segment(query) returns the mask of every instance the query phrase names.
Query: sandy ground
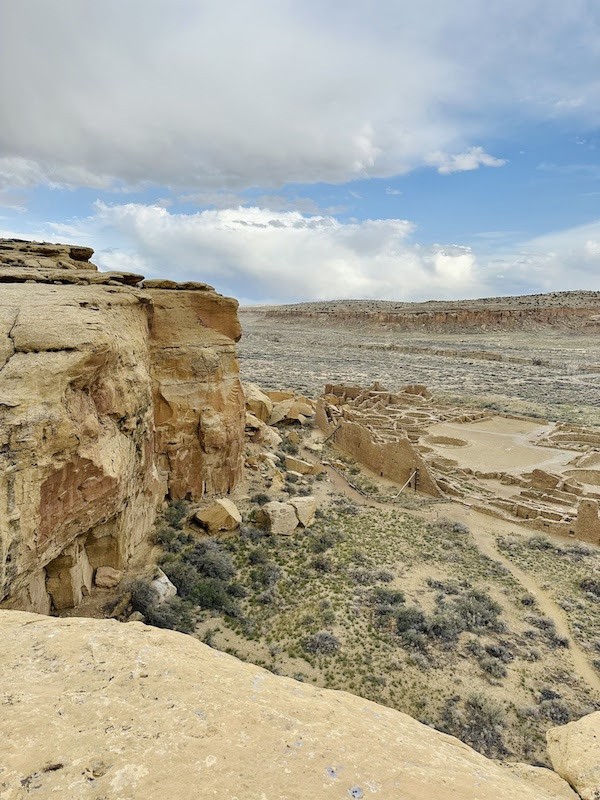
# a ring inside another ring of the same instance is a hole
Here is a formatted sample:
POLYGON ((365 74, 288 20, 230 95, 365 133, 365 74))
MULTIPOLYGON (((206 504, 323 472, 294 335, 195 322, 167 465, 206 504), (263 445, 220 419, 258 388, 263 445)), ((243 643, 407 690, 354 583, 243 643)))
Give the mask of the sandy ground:
POLYGON ((554 472, 560 471, 577 455, 576 451, 558 449, 538 446, 534 443, 552 427, 526 421, 507 419, 503 417, 493 417, 492 419, 473 423, 442 423, 430 426, 427 444, 442 456, 455 460, 459 466, 485 472, 501 471, 516 474, 538 468, 554 472), (461 440, 461 444, 442 444, 434 442, 436 437, 446 437, 461 440))

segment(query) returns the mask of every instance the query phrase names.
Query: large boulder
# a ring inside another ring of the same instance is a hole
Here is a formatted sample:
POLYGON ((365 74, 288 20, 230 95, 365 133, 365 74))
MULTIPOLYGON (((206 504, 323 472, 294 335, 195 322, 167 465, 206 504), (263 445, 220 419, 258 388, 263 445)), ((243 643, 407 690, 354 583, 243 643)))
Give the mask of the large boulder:
POLYGON ((194 519, 211 533, 236 530, 240 525, 242 521, 241 515, 235 503, 228 499, 218 499, 205 508, 195 513, 194 519))
POLYGON ((246 412, 246 431, 251 441, 274 450, 278 448, 282 441, 282 437, 278 434, 276 430, 265 423, 250 412, 246 412))
POLYGON ((294 497, 289 501, 295 510, 298 520, 303 527, 309 527, 314 521, 317 508, 317 499, 313 496, 306 496, 304 497, 294 497))
POLYGON ((256 384, 250 383, 244 385, 244 390, 247 410, 260 420, 264 422, 268 422, 273 409, 273 403, 270 399, 256 384))
POLYGON ((154 577, 150 584, 151 589, 154 593, 156 602, 160 604, 161 603, 177 594, 177 589, 162 570, 157 569, 154 577))
POLYGON ((547 733, 547 750, 554 770, 572 786, 583 800, 599 800, 600 796, 600 710, 563 726, 550 729, 547 733))
POLYGON ((123 576, 123 571, 115 569, 109 566, 101 566, 96 571, 94 579, 94 582, 97 587, 104 588, 114 588, 119 584, 123 576))
POLYGON ((315 473, 315 466, 311 463, 293 456, 287 455, 285 457, 285 465, 287 470, 293 471, 303 475, 310 475, 315 473))
POLYGON ((286 535, 292 534, 298 526, 299 522, 295 509, 291 504, 277 501, 271 501, 262 506, 258 515, 259 521, 264 522, 273 534, 286 535))

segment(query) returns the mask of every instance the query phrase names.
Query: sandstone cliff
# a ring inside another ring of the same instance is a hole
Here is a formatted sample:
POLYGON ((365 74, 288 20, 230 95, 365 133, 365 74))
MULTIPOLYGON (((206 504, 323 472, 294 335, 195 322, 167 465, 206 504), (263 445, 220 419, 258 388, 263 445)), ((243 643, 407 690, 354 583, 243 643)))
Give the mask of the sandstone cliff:
POLYGON ((578 291, 511 297, 485 298, 477 300, 451 301, 430 301, 419 303, 400 303, 393 301, 369 301, 351 300, 249 308, 247 313, 263 313, 266 317, 299 322, 311 320, 317 323, 345 326, 368 325, 392 327, 401 330, 444 332, 495 330, 529 330, 547 327, 556 327, 574 332, 591 333, 600 330, 600 291, 578 291))
POLYGON ((132 623, 122 624, 111 620, 57 619, 17 612, 0 612, 0 630, 5 644, 0 650, 0 669, 4 679, 0 691, 0 800, 64 797, 121 800, 209 797, 219 800, 290 800, 309 798, 354 798, 464 800, 565 800, 576 797, 567 784, 552 771, 523 766, 513 771, 487 759, 452 737, 440 733, 399 712, 347 693, 320 689, 275 675, 212 649, 192 637, 132 623))
POLYGON ((142 276, 125 273, 101 273, 89 260, 93 251, 88 248, 5 240, 0 241, 0 599, 5 607, 42 611, 76 605, 91 584, 93 570, 100 566, 123 567, 147 540, 157 508, 167 495, 174 499, 230 492, 242 474, 244 399, 238 375, 235 344, 240 335, 236 300, 222 297, 206 284, 143 280, 142 276))

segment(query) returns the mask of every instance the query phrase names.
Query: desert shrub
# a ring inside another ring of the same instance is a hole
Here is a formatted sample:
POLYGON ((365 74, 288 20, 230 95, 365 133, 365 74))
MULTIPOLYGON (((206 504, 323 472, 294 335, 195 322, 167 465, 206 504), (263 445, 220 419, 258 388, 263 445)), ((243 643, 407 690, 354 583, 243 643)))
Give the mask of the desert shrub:
POLYGON ((582 590, 591 594, 597 597, 600 597, 600 578, 590 577, 586 577, 580 581, 579 585, 582 590))
POLYGON ((466 698, 461 709, 452 699, 446 703, 442 714, 441 729, 445 732, 455 736, 489 758, 500 758, 507 754, 507 750, 504 741, 504 730, 506 726, 506 715, 503 707, 490 698, 480 693, 473 693, 466 698))
POLYGON ((544 536, 540 534, 536 534, 528 539, 527 544, 531 549, 538 550, 553 550, 553 543, 544 536))
POLYGON ((394 606, 399 605, 405 602, 405 596, 403 592, 385 587, 377 587, 371 591, 370 602, 374 605, 383 605, 394 606))
POLYGON ((453 610, 459 618, 464 630, 477 633, 490 630, 500 632, 505 628, 499 617, 502 611, 501 606, 485 593, 478 590, 470 590, 465 594, 453 601, 453 610))
POLYGON ((392 582, 395 576, 390 572, 386 570, 380 570, 376 572, 376 579, 384 583, 388 583, 392 582))
POLYGON ((298 445, 297 445, 286 438, 284 438, 280 445, 280 450, 285 454, 293 455, 297 455, 299 451, 298 445))
POLYGON ((250 579, 252 584, 255 588, 266 587, 271 587, 276 584, 281 575, 281 572, 278 566, 273 562, 269 562, 257 565, 250 573, 250 579))
POLYGON ((377 572, 365 568, 359 567, 348 570, 348 575, 351 580, 357 584, 366 586, 374 584, 377 580, 377 572))
POLYGON ((180 559, 168 562, 163 562, 161 566, 166 575, 176 587, 179 594, 183 597, 190 597, 193 593, 196 585, 201 577, 197 569, 190 564, 180 559))
POLYGON ((579 715, 570 707, 566 701, 561 698, 552 698, 543 700, 539 703, 539 712, 544 717, 557 725, 564 725, 576 718, 579 715))
POLYGON ((257 493, 250 497, 251 502, 261 506, 265 504, 270 501, 270 497, 266 493, 257 493))
POLYGON ((441 518, 426 525, 428 531, 438 535, 455 533, 462 534, 469 534, 469 527, 460 522, 447 519, 448 518, 441 518))
POLYGON ((212 610, 218 610, 235 617, 237 612, 237 608, 234 601, 228 592, 226 584, 222 581, 216 578, 201 578, 196 584, 189 596, 190 600, 202 608, 212 610))
POLYGON ((172 552, 177 553, 182 551, 184 547, 193 542, 193 537, 169 525, 163 523, 155 529, 154 538, 155 543, 161 545, 166 552, 172 552))
POLYGON ((532 594, 528 593, 525 593, 520 599, 521 604, 525 606, 532 606, 536 603, 535 598, 532 594))
POLYGON ((333 547, 336 544, 341 541, 342 537, 337 532, 331 531, 325 531, 321 533, 312 535, 308 542, 310 550, 315 553, 322 553, 333 547))
POLYGON ((310 565, 313 569, 319 572, 325 573, 332 572, 334 568, 334 565, 331 559, 325 556, 317 556, 311 560, 310 565))
POLYGON ((510 648, 505 642, 489 644, 484 648, 488 655, 505 663, 509 663, 514 660, 514 654, 510 648))
POLYGON ((248 560, 251 565, 265 564, 269 559, 269 555, 267 550, 263 547, 257 547, 249 552, 248 556, 248 560))
POLYGON ((492 657, 482 657, 479 662, 482 669, 493 678, 500 679, 506 677, 507 671, 504 665, 498 660, 492 657))
POLYGON ((418 608, 413 606, 399 607, 395 615, 396 630, 399 634, 403 634, 411 630, 418 631, 424 631, 426 627, 426 619, 424 613, 418 608))
POLYGON ((422 653, 426 653, 428 649, 428 637, 421 631, 412 628, 405 631, 402 635, 402 643, 404 647, 410 650, 422 653))
POLYGON ((147 610, 145 616, 148 624, 161 628, 175 630, 184 633, 192 633, 194 629, 194 621, 188 604, 184 603, 180 597, 173 597, 158 604, 152 605, 147 610))
POLYGON ((426 631, 429 636, 442 642, 451 643, 455 642, 460 634, 465 630, 464 623, 461 618, 451 611, 438 611, 429 618, 426 623, 426 631))
POLYGON ((170 503, 162 515, 163 519, 167 525, 177 529, 181 529, 184 520, 188 512, 189 507, 187 502, 183 500, 177 500, 177 501, 170 503))
POLYGON ((146 616, 148 611, 156 603, 156 595, 149 583, 141 579, 134 579, 123 587, 131 593, 131 603, 133 610, 138 612, 146 616))
POLYGON ((460 590, 460 585, 457 581, 447 580, 439 580, 428 578, 426 582, 429 587, 438 591, 444 594, 453 595, 457 595, 460 590))
POLYGON ((299 481, 300 479, 298 475, 293 472, 289 472, 285 474, 285 479, 287 483, 289 483, 293 484, 299 481))
POLYGON ((319 655, 332 655, 338 652, 341 646, 339 639, 333 634, 327 631, 320 631, 303 639, 302 644, 305 651, 311 653, 319 655))
POLYGON ((186 560, 195 567, 200 574, 208 578, 216 578, 222 580, 229 580, 235 575, 235 569, 231 557, 225 550, 221 544, 214 539, 206 539, 197 543, 193 548, 186 556, 186 560))

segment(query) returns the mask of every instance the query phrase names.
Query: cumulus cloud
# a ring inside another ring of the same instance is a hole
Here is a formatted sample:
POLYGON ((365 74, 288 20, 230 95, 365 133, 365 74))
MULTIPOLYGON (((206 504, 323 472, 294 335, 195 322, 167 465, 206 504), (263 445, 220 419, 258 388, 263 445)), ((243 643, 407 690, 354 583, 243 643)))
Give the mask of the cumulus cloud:
POLYGON ((436 165, 447 171, 490 165, 490 157, 473 147, 507 114, 538 119, 567 115, 592 125, 600 120, 600 89, 596 42, 590 32, 597 29, 600 10, 592 0, 505 0, 499 5, 477 0, 422 0, 418 3, 379 0, 376 14, 362 0, 307 0, 299 4, 286 0, 171 0, 104 0, 100 4, 78 0, 21 0, 3 5, 0 57, 0 101, 5 112, 0 130, 0 176, 13 185, 87 186, 91 187, 161 185, 189 189, 238 191, 249 186, 276 187, 288 182, 340 182, 368 176, 388 177, 427 163, 430 153, 447 154, 436 165))
POLYGON ((429 165, 436 166, 440 174, 450 174, 455 172, 475 170, 481 166, 494 167, 500 167, 506 164, 506 160, 495 157, 485 152, 482 147, 471 147, 465 152, 457 154, 449 154, 438 151, 427 156, 425 160, 429 165))
POLYGON ((332 216, 318 215, 308 216, 295 211, 280 212, 257 208, 207 210, 196 214, 175 214, 162 207, 137 204, 109 205, 98 203, 95 216, 68 225, 56 224, 53 231, 55 238, 88 242, 97 247, 96 260, 105 269, 126 269, 152 275, 164 275, 181 280, 206 280, 225 293, 236 295, 245 301, 275 302, 343 298, 391 298, 406 299, 479 295, 483 288, 476 273, 474 256, 468 248, 456 246, 421 246, 411 241, 415 226, 407 220, 389 219, 342 223, 332 216))

